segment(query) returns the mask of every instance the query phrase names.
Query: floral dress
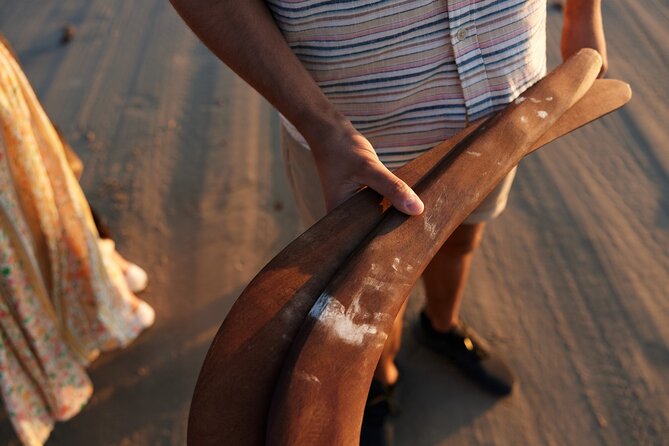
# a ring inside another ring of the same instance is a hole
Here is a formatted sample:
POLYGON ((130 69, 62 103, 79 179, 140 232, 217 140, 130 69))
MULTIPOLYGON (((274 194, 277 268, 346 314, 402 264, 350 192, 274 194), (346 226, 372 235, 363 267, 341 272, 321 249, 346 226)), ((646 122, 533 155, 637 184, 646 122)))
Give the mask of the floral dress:
POLYGON ((92 386, 84 368, 102 351, 127 345, 145 328, 153 324, 154 314, 152 308, 129 291, 119 267, 113 260, 112 251, 101 244, 86 199, 67 162, 61 141, 17 63, 5 46, 0 42, 0 390, 9 418, 24 445, 43 445, 57 421, 67 420, 79 412, 91 396, 92 386))

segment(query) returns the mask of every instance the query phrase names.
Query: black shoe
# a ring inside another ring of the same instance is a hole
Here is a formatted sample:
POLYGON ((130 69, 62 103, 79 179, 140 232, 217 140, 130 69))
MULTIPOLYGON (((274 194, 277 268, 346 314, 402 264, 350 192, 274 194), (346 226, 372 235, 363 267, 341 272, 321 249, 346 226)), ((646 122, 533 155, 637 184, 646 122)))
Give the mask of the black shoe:
POLYGON ((514 378, 508 366, 498 357, 492 355, 481 339, 468 327, 462 323, 458 326, 445 333, 436 331, 425 313, 421 311, 420 318, 420 332, 418 337, 422 344, 439 354, 449 359, 468 376, 477 382, 485 389, 497 395, 504 396, 511 393, 514 382, 514 378))
POLYGON ((389 416, 398 414, 398 405, 394 395, 395 391, 395 386, 386 386, 376 380, 372 380, 363 416, 360 441, 360 446, 391 446, 393 443, 393 427, 389 420, 389 416))

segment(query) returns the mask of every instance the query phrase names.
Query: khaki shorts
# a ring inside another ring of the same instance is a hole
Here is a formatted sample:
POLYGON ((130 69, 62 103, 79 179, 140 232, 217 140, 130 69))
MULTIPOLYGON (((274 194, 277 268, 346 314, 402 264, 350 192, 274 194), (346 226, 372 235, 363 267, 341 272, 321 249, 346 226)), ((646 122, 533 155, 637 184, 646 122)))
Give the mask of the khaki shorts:
MULTIPOLYGON (((311 151, 291 136, 285 128, 281 125, 281 147, 285 170, 293 192, 302 223, 305 229, 312 225, 325 215, 325 205, 317 169, 311 151)), ((468 217, 463 223, 470 224, 485 222, 494 219, 505 209, 513 180, 516 172, 515 167, 505 178, 468 217)))

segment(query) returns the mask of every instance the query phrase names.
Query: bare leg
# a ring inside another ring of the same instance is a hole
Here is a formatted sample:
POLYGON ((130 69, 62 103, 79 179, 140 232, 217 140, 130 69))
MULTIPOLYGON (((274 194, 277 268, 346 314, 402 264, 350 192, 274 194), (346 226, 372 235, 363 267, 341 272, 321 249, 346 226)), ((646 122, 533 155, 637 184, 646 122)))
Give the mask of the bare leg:
POLYGON ((400 348, 401 342, 401 337, 403 325, 403 318, 406 308, 407 303, 406 300, 394 322, 392 330, 387 340, 383 351, 378 363, 374 374, 374 378, 386 386, 394 385, 397 381, 399 374, 394 361, 397 354, 400 348))
POLYGON ((457 228, 427 267, 423 275, 426 291, 426 306, 425 311, 435 330, 445 332, 458 325, 458 318, 460 307, 474 252, 481 240, 485 224, 480 223, 471 225, 463 224, 457 228))
POLYGON ((473 255, 480 242, 484 227, 482 223, 473 225, 461 225, 451 236, 432 261, 423 275, 426 287, 426 306, 421 319, 421 325, 424 345, 449 360, 483 388, 499 396, 505 396, 511 393, 514 383, 514 378, 512 372, 502 359, 488 349, 480 337, 470 328, 459 321, 459 310, 473 255))
MULTIPOLYGON (((474 251, 480 242, 485 224, 480 223, 471 225, 462 225, 457 228, 425 270, 423 277, 425 283, 427 304, 425 310, 435 329, 445 332, 457 324, 459 310, 474 251)), ((374 374, 374 378, 385 385, 392 385, 397 381, 398 373, 394 360, 400 348, 404 313, 406 308, 406 301, 396 319, 374 374)))

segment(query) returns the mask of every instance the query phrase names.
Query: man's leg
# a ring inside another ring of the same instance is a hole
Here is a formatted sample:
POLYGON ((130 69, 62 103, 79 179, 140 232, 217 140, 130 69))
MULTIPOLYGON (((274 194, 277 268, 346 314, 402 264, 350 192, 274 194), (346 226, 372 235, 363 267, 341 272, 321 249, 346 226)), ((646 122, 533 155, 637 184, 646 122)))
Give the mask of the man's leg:
POLYGON ((396 357, 401 345, 401 338, 403 326, 403 319, 408 300, 406 300, 394 322, 392 330, 385 344, 384 349, 378 363, 374 374, 374 378, 385 386, 393 386, 397 382, 399 375, 395 362, 396 357))
MULTIPOLYGON (((459 311, 474 252, 479 245, 486 223, 475 223, 460 225, 449 238, 430 263, 423 274, 426 292, 426 308, 421 316, 422 342, 434 351, 451 360, 467 374, 485 388, 497 394, 506 395, 512 390, 514 378, 504 362, 489 351, 483 340, 459 321, 459 311)), ((395 323, 375 372, 375 379, 386 386, 392 385, 396 382, 398 375, 394 360, 400 346, 402 325, 403 308, 395 323)))
MULTIPOLYGON (((474 251, 480 242, 485 223, 463 224, 457 228, 427 267, 423 275, 425 285, 427 300, 426 312, 434 327, 440 331, 447 332, 457 324, 459 310, 474 251)), ((398 372, 394 361, 400 347, 404 313, 406 308, 406 301, 394 323, 392 331, 389 336, 374 374, 374 378, 386 386, 395 384, 398 377, 398 372)))
POLYGON ((426 291, 426 306, 420 317, 421 341, 430 349, 448 359, 484 388, 498 395, 506 395, 511 392, 514 382, 513 376, 507 365, 489 349, 486 343, 470 328, 460 321, 459 316, 460 307, 473 256, 481 240, 485 223, 463 224, 457 228, 427 267, 423 275, 426 291))
POLYGON ((477 223, 475 224, 462 224, 452 234, 427 267, 423 275, 426 294, 426 303, 425 312, 435 330, 442 332, 447 332, 458 325, 458 315, 474 252, 479 245, 486 223, 477 223))

